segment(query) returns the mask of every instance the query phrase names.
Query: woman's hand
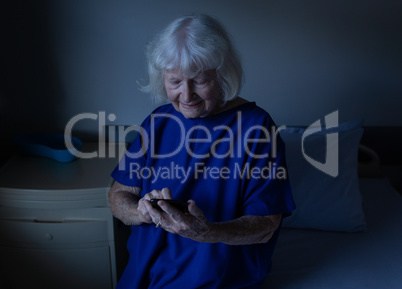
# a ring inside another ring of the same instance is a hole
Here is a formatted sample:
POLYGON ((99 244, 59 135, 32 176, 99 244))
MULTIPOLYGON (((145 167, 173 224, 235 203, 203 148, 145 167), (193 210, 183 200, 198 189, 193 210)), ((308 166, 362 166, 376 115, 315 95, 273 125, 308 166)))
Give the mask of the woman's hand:
MULTIPOLYGON (((246 215, 230 221, 217 223, 209 222, 202 211, 193 200, 188 201, 188 209, 189 213, 184 213, 163 200, 159 201, 158 204, 162 211, 153 207, 148 200, 143 200, 142 205, 143 205, 147 223, 153 223, 169 232, 200 242, 206 242, 213 243, 220 242, 231 245, 242 245, 268 242, 280 225, 282 217, 281 214, 275 215, 260 216, 246 215)), ((154 191, 150 193, 150 198, 171 199, 170 191, 164 191, 154 191)))
POLYGON ((150 209, 155 209, 151 206, 149 201, 152 199, 172 199, 171 192, 172 191, 168 188, 164 188, 161 190, 154 190, 146 194, 139 200, 137 209, 139 214, 139 219, 140 219, 142 223, 152 223, 153 219, 150 214, 150 209))
POLYGON ((209 231, 209 225, 210 225, 201 209, 197 207, 194 201, 190 200, 188 203, 188 209, 189 213, 185 213, 167 203, 159 200, 158 204, 163 211, 153 208, 150 202, 144 203, 151 219, 153 223, 158 224, 164 229, 169 232, 172 233, 201 242, 205 242, 209 231))
POLYGON ((232 245, 242 245, 268 242, 278 228, 282 218, 281 214, 277 215, 259 216, 246 215, 230 221, 218 223, 209 222, 202 211, 192 199, 188 203, 188 209, 189 213, 184 213, 165 202, 159 200, 158 204, 163 211, 153 208, 149 202, 145 203, 146 208, 153 223, 157 224, 167 231, 200 242, 208 242, 213 243, 220 242, 232 245))

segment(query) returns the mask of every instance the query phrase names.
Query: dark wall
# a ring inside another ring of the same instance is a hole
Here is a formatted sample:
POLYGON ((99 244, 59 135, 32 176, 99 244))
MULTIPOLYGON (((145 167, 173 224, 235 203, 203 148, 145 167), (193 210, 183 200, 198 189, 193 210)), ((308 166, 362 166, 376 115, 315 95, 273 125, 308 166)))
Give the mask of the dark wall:
POLYGON ((24 133, 50 131, 60 131, 61 124, 58 117, 63 97, 56 67, 54 66, 48 31, 48 5, 46 1, 27 1, 15 0, 0 4, 1 33, 0 94, 1 99, 0 104, 1 112, 0 116, 1 126, 0 161, 6 158, 15 150, 12 140, 16 135, 24 133))
MULTIPOLYGON (((17 135, 29 132, 62 132, 68 120, 78 113, 103 111, 116 114, 117 120, 113 124, 138 124, 153 108, 147 96, 139 92, 136 81, 146 79, 144 45, 157 31, 175 17, 195 12, 208 13, 218 17, 231 33, 242 56, 246 73, 246 83, 241 95, 256 102, 269 111, 279 125, 307 125, 335 110, 339 110, 341 121, 363 117, 367 126, 402 126, 401 108, 402 104, 402 1, 391 0, 325 1, 317 0, 295 1, 230 0, 220 1, 170 0, 134 1, 80 0, 15 0, 0 4, 1 37, 0 82, 0 162, 13 153, 12 139, 17 135)), ((82 121, 83 131, 96 135, 98 126, 96 122, 82 121)))

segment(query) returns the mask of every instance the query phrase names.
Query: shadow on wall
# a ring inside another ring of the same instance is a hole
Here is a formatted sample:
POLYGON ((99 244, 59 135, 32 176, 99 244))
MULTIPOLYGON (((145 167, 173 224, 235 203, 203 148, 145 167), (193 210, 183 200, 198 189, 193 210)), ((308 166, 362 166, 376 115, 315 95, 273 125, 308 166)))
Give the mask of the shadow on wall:
POLYGON ((58 113, 63 109, 63 92, 56 68, 53 64, 52 57, 51 40, 48 35, 46 1, 26 1, 16 0, 3 2, 0 11, 2 43, 0 50, 1 55, 0 100, 0 107, 1 111, 0 118, 1 124, 0 145, 0 165, 16 150, 12 141, 15 136, 24 133, 54 131, 59 125, 58 113))

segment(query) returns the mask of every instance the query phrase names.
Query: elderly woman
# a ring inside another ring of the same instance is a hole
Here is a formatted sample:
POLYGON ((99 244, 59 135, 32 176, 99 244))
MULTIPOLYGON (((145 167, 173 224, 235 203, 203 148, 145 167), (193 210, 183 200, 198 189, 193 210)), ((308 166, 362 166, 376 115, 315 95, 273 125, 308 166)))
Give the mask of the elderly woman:
POLYGON ((169 102, 158 108, 143 122, 136 138, 112 174, 115 181, 109 193, 110 206, 114 215, 126 224, 132 226, 132 232, 128 242, 130 260, 116 288, 260 288, 270 269, 271 259, 283 214, 289 214, 294 207, 288 180, 284 155, 284 145, 269 114, 255 104, 238 96, 242 83, 242 68, 238 57, 224 28, 213 18, 202 15, 179 18, 166 27, 148 47, 148 53, 150 84, 146 88, 156 99, 169 102), (170 199, 185 200, 187 208, 181 209, 164 200, 170 199), (156 202, 159 207, 151 203, 150 199, 163 199, 156 202))

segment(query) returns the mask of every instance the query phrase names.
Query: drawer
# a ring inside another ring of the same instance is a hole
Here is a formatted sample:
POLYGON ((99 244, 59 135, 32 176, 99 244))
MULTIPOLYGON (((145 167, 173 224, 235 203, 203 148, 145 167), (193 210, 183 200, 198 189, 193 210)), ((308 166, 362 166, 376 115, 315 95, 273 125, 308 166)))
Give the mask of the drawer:
POLYGON ((2 207, 23 208, 31 208, 46 209, 50 208, 55 209, 72 209, 77 208, 100 207, 108 207, 107 198, 108 189, 100 188, 102 189, 68 190, 36 190, 4 188, 0 188, 0 203, 2 207))
POLYGON ((89 289, 112 289, 114 281, 111 256, 109 247, 99 247, 79 249, 48 249, 5 247, 0 247, 0 270, 4 284, 4 288, 18 288, 31 289, 35 288, 46 289, 78 289, 82 288, 89 289))
POLYGON ((52 246, 75 247, 89 243, 108 242, 108 225, 107 221, 98 220, 81 220, 53 222, 26 220, 0 220, 0 244, 16 246, 31 247, 47 247, 52 246))

